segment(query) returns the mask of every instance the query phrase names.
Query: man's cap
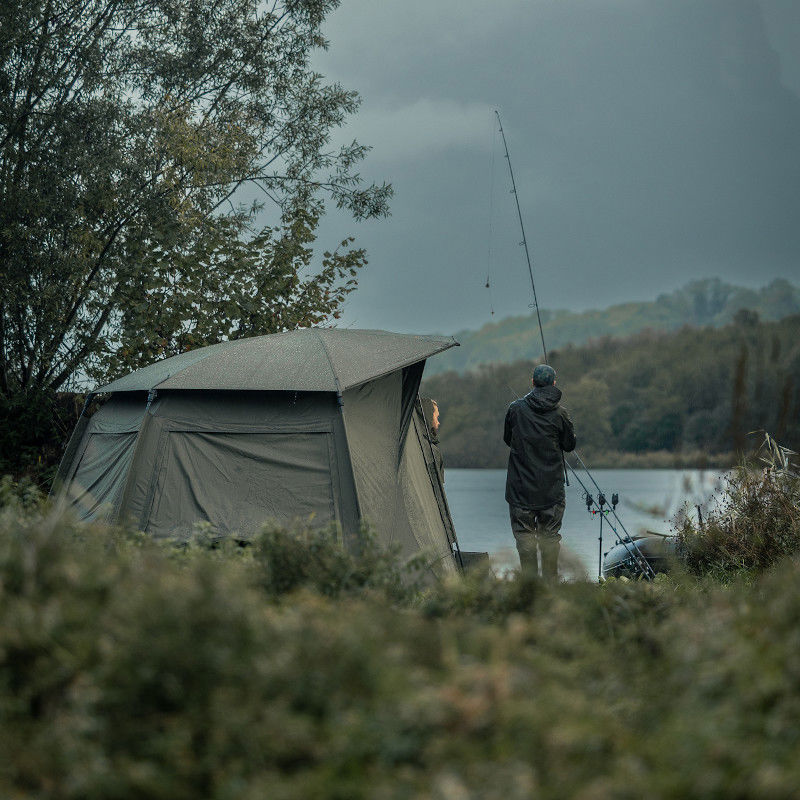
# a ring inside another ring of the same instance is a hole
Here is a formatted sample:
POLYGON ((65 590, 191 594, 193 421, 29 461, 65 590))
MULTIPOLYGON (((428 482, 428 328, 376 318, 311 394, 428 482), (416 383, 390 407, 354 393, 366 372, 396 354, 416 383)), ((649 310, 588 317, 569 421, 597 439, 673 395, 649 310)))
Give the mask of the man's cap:
POLYGON ((551 385, 554 383, 556 376, 556 371, 550 366, 545 364, 541 364, 536 366, 533 372, 533 382, 535 386, 542 387, 551 385))

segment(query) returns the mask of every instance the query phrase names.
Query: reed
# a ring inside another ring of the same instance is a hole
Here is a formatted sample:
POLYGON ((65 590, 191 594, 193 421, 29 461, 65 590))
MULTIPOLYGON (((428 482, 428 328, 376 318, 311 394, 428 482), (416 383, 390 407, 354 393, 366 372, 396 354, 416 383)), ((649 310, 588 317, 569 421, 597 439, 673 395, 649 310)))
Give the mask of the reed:
POLYGON ((726 486, 713 511, 703 520, 695 520, 688 516, 683 517, 678 532, 678 551, 682 560, 694 575, 711 574, 726 581, 731 575, 741 572, 759 573, 772 567, 787 557, 794 555, 800 550, 800 477, 792 464, 794 452, 778 444, 766 433, 756 461, 744 462, 726 479, 726 486))

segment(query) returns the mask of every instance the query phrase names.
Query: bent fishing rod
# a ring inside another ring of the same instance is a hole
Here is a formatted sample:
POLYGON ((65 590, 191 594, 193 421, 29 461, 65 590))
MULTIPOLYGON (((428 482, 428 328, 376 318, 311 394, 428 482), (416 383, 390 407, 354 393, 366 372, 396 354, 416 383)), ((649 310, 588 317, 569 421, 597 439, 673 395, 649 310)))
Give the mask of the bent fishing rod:
MULTIPOLYGON (((541 319, 530 254, 525 231, 519 198, 507 143, 499 112, 495 109, 499 129, 502 139, 512 185, 511 192, 514 196, 522 237, 520 244, 524 248, 533 297, 533 305, 536 312, 544 359, 544 363, 548 363, 548 357, 543 332, 543 327, 541 319)), ((562 462, 566 485, 570 485, 565 459, 562 450, 562 462)))
POLYGON ((533 273, 532 264, 526 237, 519 199, 509 152, 499 112, 495 110, 496 115, 505 151, 505 157, 507 161, 512 185, 511 193, 514 195, 522 237, 522 242, 520 243, 524 248, 530 280, 537 317, 545 363, 549 362, 543 333, 543 329, 533 273))
MULTIPOLYGON (((616 505, 612 506, 611 510, 619 528, 623 532, 624 536, 611 524, 603 507, 591 494, 572 466, 566 460, 562 450, 562 457, 567 485, 569 485, 567 466, 584 491, 588 510, 593 505, 597 506, 601 521, 606 515, 606 521, 617 536, 618 541, 625 546, 626 551, 643 576, 650 580, 655 579, 655 571, 636 545, 616 512, 616 505)), ((530 254, 524 227, 523 218, 509 151, 499 111, 494 110, 502 139, 512 185, 511 192, 514 196, 522 237, 520 244, 524 248, 531 286, 544 359, 544 363, 548 363, 548 358, 530 254)), ((607 497, 578 453, 573 451, 577 460, 598 492, 598 499, 607 497)))

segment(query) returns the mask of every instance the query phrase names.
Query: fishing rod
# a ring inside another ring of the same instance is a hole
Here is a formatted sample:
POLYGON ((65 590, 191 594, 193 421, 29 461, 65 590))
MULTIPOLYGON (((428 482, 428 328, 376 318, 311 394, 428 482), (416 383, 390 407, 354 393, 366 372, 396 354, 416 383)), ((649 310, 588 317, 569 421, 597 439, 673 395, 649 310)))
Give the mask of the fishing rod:
POLYGON ((499 113, 496 109, 495 111, 505 151, 505 157, 507 161, 512 184, 512 188, 511 192, 515 199, 519 222, 522 234, 522 242, 520 243, 524 248, 528 268, 540 333, 545 363, 547 363, 548 359, 546 347, 543 334, 543 329, 538 302, 534 279, 531 259, 527 242, 518 194, 506 139, 499 113))
MULTIPOLYGON (((511 193, 514 195, 522 237, 521 244, 524 248, 533 296, 542 346, 545 363, 549 362, 543 333, 543 329, 534 278, 531 259, 526 237, 520 203, 515 181, 510 155, 499 112, 495 109, 495 114, 497 118, 499 129, 502 139, 512 185, 511 193)), ((566 467, 566 462, 562 451, 562 463, 566 485, 569 486, 569 479, 566 467)))
MULTIPOLYGON (((573 475, 583 490, 588 512, 599 515, 601 527, 600 540, 599 572, 602 576, 602 523, 604 519, 614 533, 619 543, 623 545, 631 560, 637 567, 642 575, 649 580, 655 579, 655 572, 650 564, 638 548, 616 512, 616 503, 612 501, 611 512, 624 536, 617 529, 608 518, 608 512, 603 508, 606 503, 606 495, 599 487, 588 468, 577 453, 574 453, 598 491, 598 499, 595 499, 572 466, 568 465, 573 475), (592 513, 592 505, 597 506, 597 511, 592 513)), ((618 499, 618 495, 615 493, 611 496, 618 499)))
MULTIPOLYGON (((595 480, 592 474, 577 451, 574 454, 579 463, 582 467, 601 496, 605 496, 602 490, 595 480)), ((616 504, 612 504, 612 512, 617 522, 624 532, 628 540, 633 542, 633 539, 630 535, 616 512, 616 504)), ((648 562, 644 559, 649 568, 653 578, 655 574, 648 562)), ((639 552, 637 547, 636 550, 639 552)))
MULTIPOLYGON (((631 559, 643 576, 651 581, 655 576, 655 571, 636 545, 616 512, 616 503, 612 506, 611 510, 618 525, 624 534, 624 538, 607 518, 607 513, 604 509, 606 495, 601 489, 581 457, 575 451, 575 456, 595 487, 598 493, 598 500, 595 500, 573 467, 566 460, 562 450, 562 459, 566 482, 569 486, 567 466, 583 489, 586 500, 587 510, 591 512, 591 505, 597 506, 601 524, 600 547, 602 553, 602 523, 604 516, 620 543, 624 545, 631 559), (598 502, 600 498, 604 499, 602 505, 598 502)), ((509 151, 499 111, 494 109, 502 139, 512 185, 511 193, 514 195, 522 237, 521 245, 524 247, 537 318, 544 359, 544 363, 548 363, 548 358, 543 331, 543 326, 541 318, 530 255, 526 237, 521 209, 509 151)), ((602 563, 599 570, 602 574, 602 563)), ((612 497, 617 497, 616 492, 612 497)))

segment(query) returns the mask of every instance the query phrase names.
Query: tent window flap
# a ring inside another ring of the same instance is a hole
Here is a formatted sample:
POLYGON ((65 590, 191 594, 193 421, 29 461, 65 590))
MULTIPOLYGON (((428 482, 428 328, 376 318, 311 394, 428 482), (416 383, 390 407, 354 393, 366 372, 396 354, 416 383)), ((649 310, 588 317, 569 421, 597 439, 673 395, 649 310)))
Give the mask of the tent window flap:
POLYGON ((337 518, 334 500, 330 432, 250 433, 173 431, 167 435, 164 468, 160 473, 147 530, 159 536, 187 535, 199 521, 209 522, 216 530, 226 533, 252 533, 268 520, 288 525, 298 520, 316 525, 324 525, 337 518))

